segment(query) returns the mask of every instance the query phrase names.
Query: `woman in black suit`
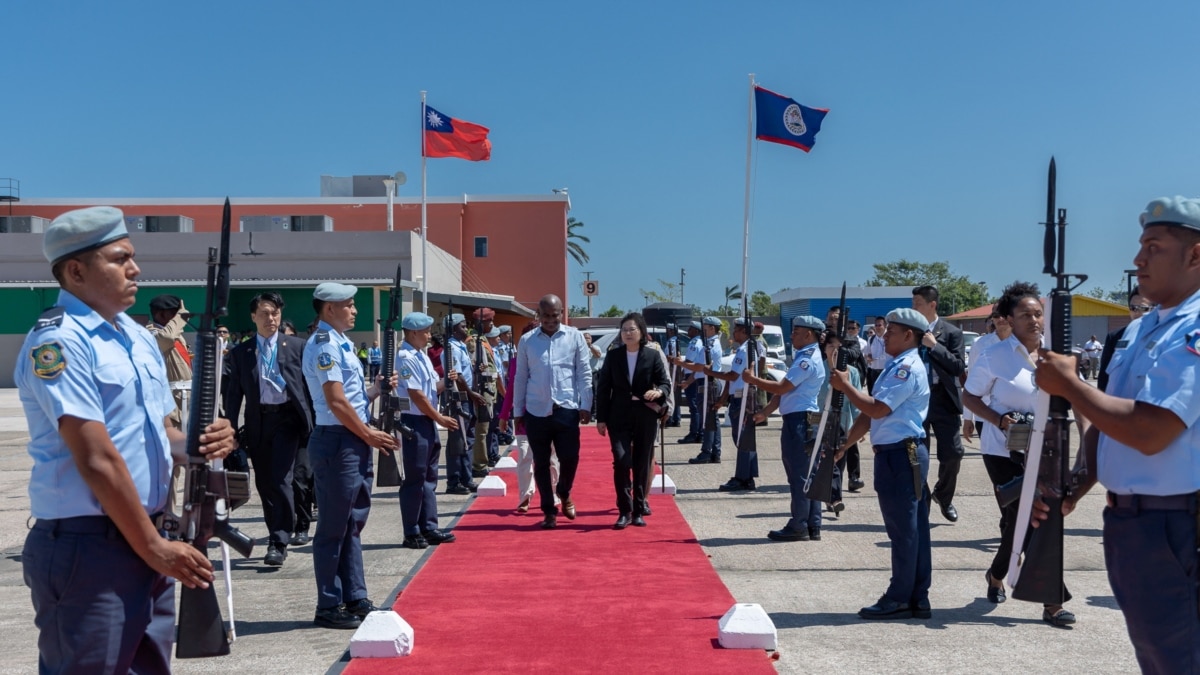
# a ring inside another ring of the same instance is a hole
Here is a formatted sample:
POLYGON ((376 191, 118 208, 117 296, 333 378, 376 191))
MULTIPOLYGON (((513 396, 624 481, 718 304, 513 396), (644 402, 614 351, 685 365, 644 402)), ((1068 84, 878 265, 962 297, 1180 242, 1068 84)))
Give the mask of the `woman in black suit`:
POLYGON ((661 408, 659 401, 665 401, 670 392, 670 383, 662 357, 647 343, 648 333, 645 320, 640 313, 631 312, 622 319, 620 337, 626 349, 609 349, 599 373, 596 394, 597 429, 602 436, 609 435, 614 459, 614 482, 619 513, 614 529, 623 529, 628 525, 645 526, 642 509, 645 502, 661 408))

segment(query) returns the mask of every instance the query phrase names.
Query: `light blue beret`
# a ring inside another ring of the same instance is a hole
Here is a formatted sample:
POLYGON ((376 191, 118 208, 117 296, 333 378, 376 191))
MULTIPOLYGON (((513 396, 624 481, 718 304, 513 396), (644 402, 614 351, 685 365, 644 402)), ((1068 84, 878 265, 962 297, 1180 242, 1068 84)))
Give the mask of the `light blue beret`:
POLYGON ((922 333, 928 331, 929 325, 928 320, 921 314, 915 310, 910 308, 897 308, 888 313, 886 318, 889 323, 896 323, 913 328, 922 333))
POLYGON ((702 326, 700 322, 698 321, 691 321, 690 326, 692 328, 696 330, 701 330, 702 326))
POLYGON ((792 328, 800 327, 819 332, 825 330, 826 327, 824 322, 816 317, 811 315, 793 316, 792 323, 792 328))
POLYGON ((458 313, 454 313, 444 319, 444 324, 447 329, 452 328, 460 323, 465 322, 465 315, 458 313))
POLYGON ((329 302, 339 302, 351 299, 356 295, 358 289, 354 286, 332 282, 326 282, 318 285, 314 291, 313 297, 318 300, 329 302))
POLYGON ((402 319, 402 328, 406 330, 423 330, 428 328, 433 324, 434 320, 431 316, 423 312, 411 312, 402 319))
POLYGON ((511 333, 513 328, 509 325, 503 325, 499 327, 499 334, 511 333))
POLYGON ((73 210, 62 214, 55 218, 44 233, 43 250, 45 257, 53 265, 64 259, 76 254, 96 249, 129 236, 122 211, 112 207, 103 206, 73 210))
POLYGON ((1177 196, 1173 198, 1161 198, 1151 201, 1139 218, 1141 226, 1145 228, 1154 225, 1176 225, 1200 231, 1200 199, 1193 199, 1177 196))
POLYGON ((491 331, 487 332, 483 337, 490 338, 498 337, 501 333, 500 329, 494 326, 491 331))
POLYGON ((722 322, 717 318, 713 316, 706 316, 703 320, 704 325, 720 327, 722 322))

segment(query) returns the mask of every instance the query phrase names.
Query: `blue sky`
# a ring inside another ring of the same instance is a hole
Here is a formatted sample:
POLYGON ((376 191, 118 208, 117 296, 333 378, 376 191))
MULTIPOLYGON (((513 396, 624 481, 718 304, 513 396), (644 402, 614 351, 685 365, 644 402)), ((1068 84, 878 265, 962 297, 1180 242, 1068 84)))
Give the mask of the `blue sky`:
MULTIPOLYGON (((4 11, 6 55, 0 176, 20 178, 24 197, 315 196, 321 174, 409 173, 400 196, 419 196, 419 91, 442 112, 491 127, 492 161, 430 160, 429 194, 538 194, 569 186, 574 216, 586 223, 593 278, 602 281, 597 306, 640 307, 641 293, 687 269, 686 300, 707 307, 721 304, 723 287, 741 282, 748 72, 763 86, 829 112, 812 153, 767 143, 755 143, 750 288, 774 292, 786 287, 860 284, 872 276, 872 262, 948 260, 955 271, 987 283, 992 294, 1016 278, 1050 283, 1040 272, 1046 162, 1057 156, 1059 206, 1069 208, 1068 267, 1107 290, 1120 283, 1136 249, 1137 215, 1149 200, 1164 195, 1200 196, 1200 91, 1192 27, 1200 23, 1200 2, 1030 2, 533 2, 61 2, 8 0, 4 11)), ((570 304, 585 304, 578 288, 583 269, 572 265, 570 304)))

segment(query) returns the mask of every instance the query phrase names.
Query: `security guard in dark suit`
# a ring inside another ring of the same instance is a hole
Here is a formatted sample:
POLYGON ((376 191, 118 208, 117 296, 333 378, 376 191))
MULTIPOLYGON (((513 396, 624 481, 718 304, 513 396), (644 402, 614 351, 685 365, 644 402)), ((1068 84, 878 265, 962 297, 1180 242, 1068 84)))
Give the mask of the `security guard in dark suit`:
POLYGON ((932 491, 932 499, 939 504, 942 515, 950 522, 957 522, 958 513, 953 501, 963 454, 961 420, 963 409, 960 390, 960 377, 965 373, 966 365, 962 331, 937 315, 939 291, 933 286, 920 286, 913 290, 912 308, 922 315, 928 323, 928 329, 921 338, 919 351, 925 364, 929 380, 930 398, 927 417, 924 423, 925 434, 936 439, 936 453, 938 461, 938 477, 932 491))
MULTIPOLYGON (((1200 609, 1197 604, 1200 581, 1200 556, 1198 552, 1200 468, 1196 450, 1200 447, 1200 356, 1200 199, 1156 198, 1141 215, 1140 249, 1134 259, 1142 296, 1159 307, 1131 323, 1116 347, 1109 368, 1108 394, 1077 378, 1075 357, 1040 350, 1035 382, 1046 392, 1067 398, 1075 411, 1093 422, 1082 443, 1086 460, 1077 491, 1061 505, 1066 516, 1097 480, 1108 489, 1103 541, 1109 581, 1124 616, 1140 667, 1146 673, 1200 672, 1200 609)), ((1048 507, 1039 500, 1034 502, 1035 527, 1048 507)))

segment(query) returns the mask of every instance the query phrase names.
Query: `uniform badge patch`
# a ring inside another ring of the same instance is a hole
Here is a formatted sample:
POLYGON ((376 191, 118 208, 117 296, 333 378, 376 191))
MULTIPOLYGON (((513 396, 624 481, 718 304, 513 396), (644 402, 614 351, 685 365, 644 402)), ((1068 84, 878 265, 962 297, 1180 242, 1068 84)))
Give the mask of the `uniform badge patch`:
POLYGON ((321 370, 328 370, 332 369, 334 362, 331 355, 324 353, 320 353, 317 358, 317 367, 321 370))
POLYGON ((806 370, 810 368, 810 363, 807 361, 802 361, 800 365, 800 366, 802 370, 806 370))
POLYGON ((901 367, 896 370, 895 377, 898 379, 903 381, 908 379, 910 375, 910 368, 906 367, 901 367))
POLYGON ((39 378, 48 380, 55 378, 65 370, 67 364, 63 353, 61 344, 57 342, 50 342, 35 346, 29 354, 33 362, 34 374, 39 378))
POLYGON ((401 366, 398 372, 399 378, 404 379, 408 379, 413 377, 414 373, 412 369, 407 365, 403 365, 405 366, 401 366))
POLYGON ((1200 330, 1196 330, 1190 333, 1186 341, 1187 349, 1194 354, 1200 356, 1200 330))

